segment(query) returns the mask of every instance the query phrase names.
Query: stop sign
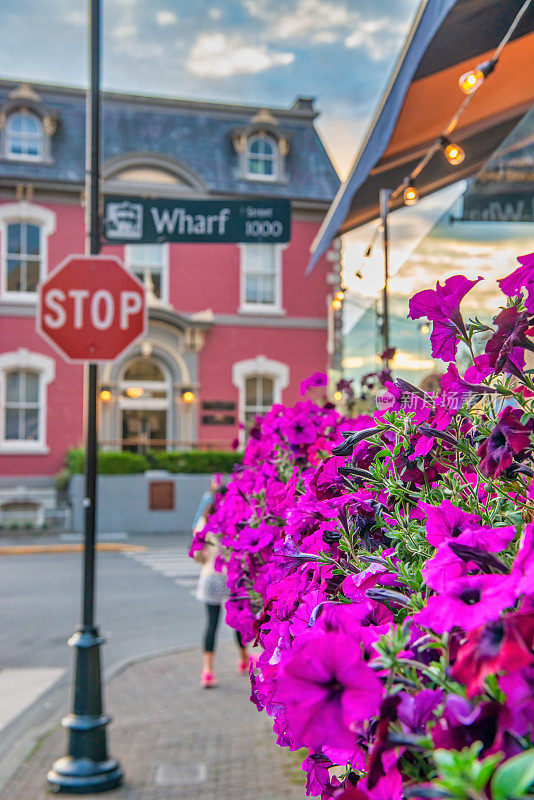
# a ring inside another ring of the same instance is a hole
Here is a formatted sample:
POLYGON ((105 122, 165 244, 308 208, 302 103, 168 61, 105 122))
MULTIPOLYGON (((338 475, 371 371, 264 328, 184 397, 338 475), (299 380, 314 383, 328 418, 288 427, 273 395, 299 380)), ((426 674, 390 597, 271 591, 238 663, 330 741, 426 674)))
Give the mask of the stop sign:
POLYGON ((38 332, 43 336, 69 361, 107 361, 115 359, 118 355, 146 332, 147 316, 144 287, 139 280, 126 269, 118 258, 111 256, 94 256, 70 255, 38 287, 38 311, 36 325, 38 332))

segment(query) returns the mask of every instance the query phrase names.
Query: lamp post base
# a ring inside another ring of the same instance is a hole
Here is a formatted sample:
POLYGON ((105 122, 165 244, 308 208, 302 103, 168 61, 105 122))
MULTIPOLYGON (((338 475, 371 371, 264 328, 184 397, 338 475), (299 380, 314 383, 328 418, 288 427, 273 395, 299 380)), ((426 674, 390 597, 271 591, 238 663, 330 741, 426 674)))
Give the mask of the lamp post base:
POLYGON ((121 785, 122 779, 122 771, 117 760, 112 759, 102 762, 96 762, 88 758, 81 758, 77 759, 69 756, 56 760, 47 776, 50 791, 56 793, 89 794, 107 791, 114 789, 121 785))
POLYGON ((100 646, 103 641, 95 627, 81 625, 69 640, 69 645, 75 649, 75 671, 73 711, 62 719, 62 725, 68 732, 68 742, 67 755, 55 761, 47 776, 50 791, 57 793, 89 794, 112 790, 122 783, 122 771, 118 761, 108 755, 106 739, 106 728, 111 719, 103 712, 100 661, 100 646))

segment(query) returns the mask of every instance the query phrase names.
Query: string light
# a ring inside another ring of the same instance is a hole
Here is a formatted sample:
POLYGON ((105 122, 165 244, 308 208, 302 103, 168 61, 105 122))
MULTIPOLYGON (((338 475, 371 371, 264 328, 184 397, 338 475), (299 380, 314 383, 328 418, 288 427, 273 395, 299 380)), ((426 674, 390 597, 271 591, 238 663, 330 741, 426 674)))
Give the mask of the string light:
POLYGON ((334 400, 339 401, 342 399, 342 395, 343 396, 341 391, 335 391, 333 397, 334 395, 334 400))
POLYGON ((404 182, 403 196, 403 200, 406 206, 410 206, 416 204, 419 199, 419 194, 412 181, 408 176, 404 182))
POLYGON ((100 393, 100 397, 101 401, 105 402, 109 402, 112 398, 112 394, 110 390, 107 388, 102 388, 101 392, 100 393))
MULTIPOLYGON (((466 110, 476 91, 494 70, 498 62, 501 53, 515 31, 532 0, 525 0, 509 28, 490 59, 461 75, 459 79, 460 88, 466 95, 458 109, 445 128, 442 134, 429 148, 421 160, 411 171, 411 181, 416 178, 439 150, 443 150, 445 156, 451 165, 458 165, 465 159, 465 153, 459 145, 448 141, 447 137, 456 129, 461 116, 466 110), (447 140, 447 144, 443 148, 443 140, 447 140)), ((405 205, 411 205, 416 202, 419 196, 413 185, 411 187, 415 193, 409 192, 408 203, 406 199, 408 187, 405 181, 396 188, 390 195, 391 199, 396 199, 402 192, 405 205)))
POLYGON ((463 149, 460 145, 453 143, 449 143, 444 149, 444 154, 446 158, 451 165, 458 165, 463 162, 465 157, 465 153, 463 149))
POLYGON ((336 293, 335 298, 336 299, 341 301, 344 299, 345 295, 344 291, 342 290, 340 290, 336 293))
POLYGON ((182 395, 182 399, 184 403, 189 404, 193 403, 195 401, 195 397, 194 393, 190 390, 185 390, 182 395))
POLYGON ((457 165, 463 162, 465 155, 463 148, 458 144, 450 141, 447 137, 443 136, 440 139, 440 145, 443 150, 444 156, 451 165, 457 165))
POLYGON ((495 67, 496 62, 492 59, 479 65, 474 69, 468 71, 460 76, 459 81, 459 85, 462 91, 467 95, 473 94, 480 86, 488 75, 492 72, 495 67))
POLYGON ((342 301, 336 297, 335 296, 332 302, 332 307, 334 311, 339 311, 342 307, 342 301))

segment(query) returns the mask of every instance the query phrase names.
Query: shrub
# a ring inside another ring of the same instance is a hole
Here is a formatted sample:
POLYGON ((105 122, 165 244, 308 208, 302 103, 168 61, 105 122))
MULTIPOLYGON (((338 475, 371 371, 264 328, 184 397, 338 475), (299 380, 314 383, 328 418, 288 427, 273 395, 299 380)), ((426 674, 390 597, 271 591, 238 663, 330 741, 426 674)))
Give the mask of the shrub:
MULTIPOLYGON (((142 455, 125 451, 123 452, 100 452, 98 455, 98 470, 99 474, 133 474, 145 472, 149 467, 147 459, 142 455)), ((68 452, 67 457, 67 469, 72 473, 83 473, 85 454, 83 450, 79 449, 73 449, 68 452)))
MULTIPOLYGON (((142 473, 149 469, 163 469, 173 473, 227 473, 231 472, 235 464, 241 462, 243 454, 221 451, 188 451, 178 452, 152 451, 146 456, 140 454, 125 451, 121 452, 99 452, 98 457, 98 473, 103 475, 120 474, 135 474, 142 473)), ((84 462, 85 454, 82 449, 72 449, 67 453, 66 467, 68 475, 84 473, 84 462)), ((64 482, 64 473, 60 473, 59 478, 64 482)))
POLYGON ((153 468, 164 469, 173 473, 231 473, 236 463, 241 463, 243 455, 232 452, 218 451, 197 451, 193 450, 179 452, 153 451, 147 456, 153 468))

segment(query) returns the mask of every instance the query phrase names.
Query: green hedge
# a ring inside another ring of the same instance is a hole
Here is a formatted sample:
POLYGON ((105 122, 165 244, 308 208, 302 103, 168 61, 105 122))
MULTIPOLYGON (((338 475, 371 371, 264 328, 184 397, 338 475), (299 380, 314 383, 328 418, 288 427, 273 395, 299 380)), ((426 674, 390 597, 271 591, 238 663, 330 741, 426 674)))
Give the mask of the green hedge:
MULTIPOLYGON (((129 474, 142 473, 150 469, 163 469, 173 473, 230 473, 236 463, 242 463, 242 454, 233 452, 219 451, 206 451, 192 450, 180 452, 151 451, 146 456, 126 451, 120 452, 99 452, 98 457, 98 470, 100 474, 129 474)), ((73 449, 67 452, 66 463, 67 469, 71 474, 84 472, 84 451, 80 449, 73 449)))

